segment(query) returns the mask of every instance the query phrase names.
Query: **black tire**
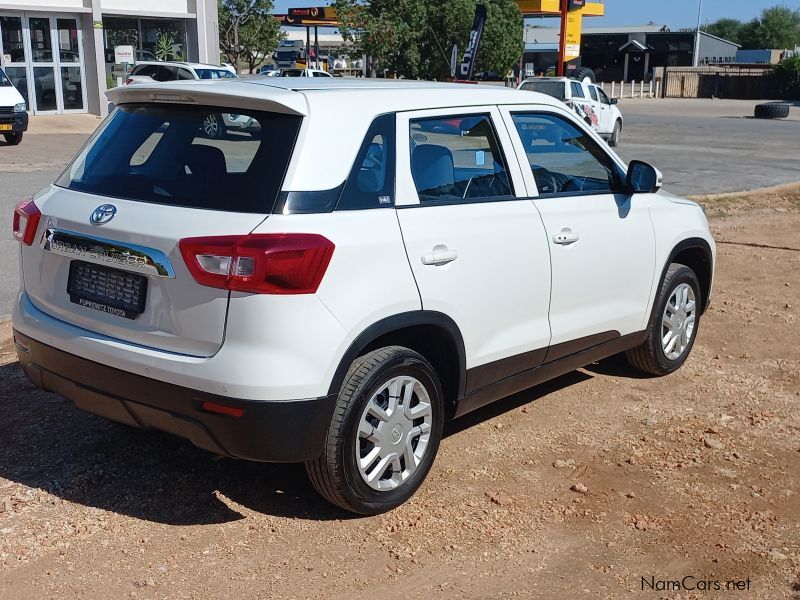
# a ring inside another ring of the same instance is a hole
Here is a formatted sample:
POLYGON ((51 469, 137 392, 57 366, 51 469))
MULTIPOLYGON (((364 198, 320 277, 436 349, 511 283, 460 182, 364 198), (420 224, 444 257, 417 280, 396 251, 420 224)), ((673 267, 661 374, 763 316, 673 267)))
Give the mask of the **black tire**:
POLYGON ((22 140, 23 136, 23 132, 16 132, 4 134, 4 137, 7 144, 14 146, 19 144, 22 140))
POLYGON ((306 463, 306 470, 310 480, 317 492, 334 505, 351 512, 367 515, 379 514, 393 509, 407 501, 421 485, 432 465, 440 443, 444 420, 443 398, 439 379, 430 363, 416 352, 399 346, 391 346, 376 350, 358 358, 351 365, 339 394, 322 456, 306 463), (368 403, 390 380, 400 375, 413 376, 424 386, 430 398, 431 410, 431 429, 427 447, 416 470, 394 489, 379 491, 369 486, 359 472, 355 457, 359 423, 368 403))
POLYGON ((702 304, 699 282, 693 270, 683 265, 673 262, 669 267, 661 287, 659 296, 656 303, 654 314, 648 329, 647 338, 643 344, 626 352, 626 357, 630 365, 639 370, 646 373, 659 376, 670 374, 682 366, 690 354, 699 331, 700 321, 700 308, 702 304), (663 334, 662 317, 670 297, 677 287, 684 283, 688 284, 692 288, 695 297, 694 322, 694 329, 687 347, 680 356, 673 360, 668 359, 661 344, 663 334))
POLYGON ((582 67, 577 69, 575 73, 571 78, 579 81, 583 81, 587 76, 593 84, 596 82, 596 78, 595 74, 593 70, 587 67, 582 67))
POLYGON ((210 139, 220 139, 224 137, 226 132, 225 125, 221 114, 209 113, 203 120, 201 126, 204 136, 210 139))
POLYGON ((622 127, 621 123, 618 119, 615 123, 613 131, 610 138, 608 142, 610 147, 616 147, 619 145, 622 127))
POLYGON ((756 119, 781 119, 789 116, 790 106, 788 103, 776 102, 760 104, 755 106, 754 115, 756 119))

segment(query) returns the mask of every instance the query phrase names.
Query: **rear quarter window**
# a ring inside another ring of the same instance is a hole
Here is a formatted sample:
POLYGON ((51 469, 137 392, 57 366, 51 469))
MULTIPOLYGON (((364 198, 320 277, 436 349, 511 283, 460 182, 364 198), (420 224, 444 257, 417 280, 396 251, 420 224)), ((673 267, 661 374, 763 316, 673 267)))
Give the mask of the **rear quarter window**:
POLYGON ((121 105, 55 183, 59 187, 108 197, 194 208, 266 214, 271 211, 280 190, 301 122, 301 117, 257 111, 237 111, 234 115, 222 108, 151 105, 121 105), (221 129, 214 130, 207 127, 209 119, 213 119, 221 129))

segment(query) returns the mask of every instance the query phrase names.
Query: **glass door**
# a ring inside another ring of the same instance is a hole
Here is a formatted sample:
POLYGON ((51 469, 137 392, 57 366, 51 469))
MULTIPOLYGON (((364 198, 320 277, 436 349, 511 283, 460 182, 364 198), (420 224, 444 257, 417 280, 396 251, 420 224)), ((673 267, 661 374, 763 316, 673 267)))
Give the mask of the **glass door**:
POLYGON ((32 69, 31 86, 35 100, 34 109, 37 113, 56 113, 58 109, 59 86, 57 85, 56 68, 52 41, 51 20, 48 16, 38 17, 28 17, 28 29, 32 69))
POLYGON ((23 30, 23 18, 20 16, 0 15, 0 52, 4 69, 6 73, 25 100, 29 110, 32 110, 31 102, 29 98, 27 64, 23 30))
POLYGON ((78 26, 77 19, 69 17, 53 17, 58 50, 56 61, 60 84, 60 102, 59 111, 64 112, 85 112, 86 108, 85 87, 85 78, 83 65, 82 44, 82 33, 78 26))

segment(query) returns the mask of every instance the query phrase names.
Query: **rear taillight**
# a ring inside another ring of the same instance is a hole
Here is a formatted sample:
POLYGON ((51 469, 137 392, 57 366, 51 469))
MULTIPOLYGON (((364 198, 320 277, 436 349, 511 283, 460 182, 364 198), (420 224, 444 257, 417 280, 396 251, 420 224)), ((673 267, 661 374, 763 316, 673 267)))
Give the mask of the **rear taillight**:
POLYGON ((41 213, 33 200, 27 200, 18 204, 15 208, 13 218, 13 236, 20 242, 29 246, 34 242, 41 215, 41 213))
POLYGON ((192 238, 183 239, 179 243, 180 251, 189 270, 196 281, 202 285, 234 291, 268 294, 310 294, 316 292, 328 266, 335 247, 331 241, 320 235, 287 233, 283 234, 253 234, 241 236, 227 236, 192 238))
POLYGON ((129 85, 133 83, 135 81, 131 78, 127 78, 125 84, 125 85, 129 85))

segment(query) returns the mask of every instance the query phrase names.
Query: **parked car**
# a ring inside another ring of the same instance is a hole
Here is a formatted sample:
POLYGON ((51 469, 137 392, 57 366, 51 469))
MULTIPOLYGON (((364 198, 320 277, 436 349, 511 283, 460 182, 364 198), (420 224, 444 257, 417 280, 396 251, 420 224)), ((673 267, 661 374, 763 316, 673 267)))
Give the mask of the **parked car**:
POLYGON ((277 76, 282 77, 316 77, 329 78, 333 77, 331 74, 324 70, 311 68, 301 69, 284 68, 280 70, 277 76))
MULTIPOLYGON (((209 80, 237 78, 237 75, 225 67, 197 63, 149 61, 137 63, 132 70, 126 80, 126 85, 183 80, 209 80)), ((242 115, 230 115, 223 117, 222 113, 208 114, 202 125, 202 132, 209 138, 223 138, 231 128, 250 132, 259 130, 257 123, 242 115)))
POLYGON ((261 66, 258 71, 258 75, 274 75, 278 70, 277 65, 270 63, 261 66))
POLYGON ((126 80, 126 85, 141 83, 147 83, 186 80, 228 79, 238 77, 225 67, 197 63, 154 61, 140 61, 134 66, 126 80))
POLYGON ((28 122, 28 116, 26 103, 23 97, 6 74, 0 67, 0 132, 8 145, 17 145, 22 141, 23 133, 27 130, 28 122))
POLYGON ((607 96, 603 89, 586 79, 581 81, 562 77, 535 77, 525 79, 520 85, 518 89, 543 93, 565 102, 583 118, 589 122, 606 141, 613 147, 618 146, 623 126, 623 117, 617 105, 618 101, 607 96))
POLYGON ((437 453, 445 421, 605 357, 625 351, 632 366, 650 375, 666 375, 681 367, 691 350, 712 290, 715 247, 703 210, 696 203, 662 192, 660 172, 641 161, 626 164, 564 104, 544 95, 495 87, 411 82, 294 79, 170 83, 114 88, 107 95, 118 106, 54 184, 15 208, 14 235, 21 245, 21 289, 13 311, 14 339, 21 366, 36 386, 62 394, 83 409, 129 425, 172 432, 222 456, 263 461, 304 462, 315 489, 332 503, 356 513, 375 514, 401 505, 421 486, 437 453), (197 133, 206 116, 221 110, 258 120, 262 134, 256 138, 209 141, 197 133))

